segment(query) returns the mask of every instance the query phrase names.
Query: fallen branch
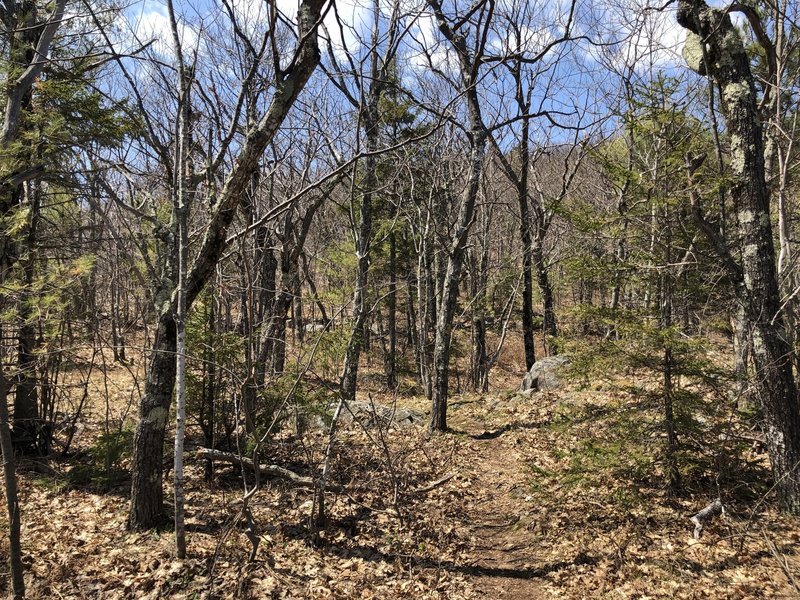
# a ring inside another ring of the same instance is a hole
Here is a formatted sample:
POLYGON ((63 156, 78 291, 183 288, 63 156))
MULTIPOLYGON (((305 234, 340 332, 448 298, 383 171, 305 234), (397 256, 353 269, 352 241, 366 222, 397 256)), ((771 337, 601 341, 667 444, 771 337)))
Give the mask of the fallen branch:
MULTIPOLYGON (((310 489, 320 489, 320 482, 314 478, 300 475, 288 469, 276 465, 260 464, 258 467, 260 474, 288 480, 299 487, 310 489)), ((208 448, 199 448, 196 452, 198 458, 206 460, 212 460, 232 464, 254 470, 255 468, 253 460, 247 457, 241 457, 236 454, 208 448)), ((410 490, 410 494, 422 494, 430 491, 442 485, 454 477, 456 473, 450 473, 419 488, 410 490)), ((369 488, 362 486, 340 486, 326 481, 325 490, 336 493, 347 493, 363 491, 369 488)))
MULTIPOLYGON (((319 482, 313 478, 300 475, 292 471, 277 465, 269 465, 261 464, 257 466, 260 474, 285 479, 300 487, 311 489, 315 489, 319 488, 319 482)), ((252 459, 239 456, 235 454, 207 448, 199 448, 197 451, 197 456, 202 459, 219 461, 255 470, 255 466, 252 459)), ((339 493, 346 491, 352 491, 353 488, 344 488, 335 484, 327 483, 326 490, 339 493)))
POLYGON ((429 492, 450 480, 455 476, 455 473, 449 473, 443 477, 427 484, 427 485, 411 490, 411 494, 421 494, 429 492))
POLYGON ((695 524, 694 535, 693 533, 694 539, 699 539, 701 533, 705 525, 711 522, 716 515, 724 514, 724 507, 719 497, 703 509, 690 518, 691 522, 695 524))
POLYGON ((800 592, 800 587, 794 576, 791 568, 785 555, 780 552, 775 544, 767 535, 766 531, 762 527, 762 534, 769 550, 782 569, 788 580, 793 586, 797 592, 800 592))

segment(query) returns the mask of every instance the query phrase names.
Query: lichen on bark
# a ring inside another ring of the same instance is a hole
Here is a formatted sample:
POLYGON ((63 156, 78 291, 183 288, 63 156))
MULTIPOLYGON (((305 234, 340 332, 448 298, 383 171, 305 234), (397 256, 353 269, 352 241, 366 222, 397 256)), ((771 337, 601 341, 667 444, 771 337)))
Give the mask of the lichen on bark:
POLYGON ((737 175, 742 175, 744 171, 746 164, 745 146, 743 138, 737 134, 731 133, 730 136, 730 166, 733 173, 737 175))
POLYGON ((682 53, 684 59, 691 70, 701 75, 705 75, 705 68, 703 47, 701 38, 693 32, 689 31, 686 38, 683 48, 682 53))

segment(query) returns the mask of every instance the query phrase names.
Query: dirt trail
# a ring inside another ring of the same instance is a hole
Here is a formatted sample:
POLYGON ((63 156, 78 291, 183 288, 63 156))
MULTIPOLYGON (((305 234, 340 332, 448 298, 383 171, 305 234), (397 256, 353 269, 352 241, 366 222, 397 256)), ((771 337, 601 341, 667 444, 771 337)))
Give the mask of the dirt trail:
POLYGON ((476 591, 495 598, 520 599, 539 597, 542 593, 541 583, 537 581, 537 561, 528 527, 534 524, 529 506, 523 500, 526 483, 522 474, 527 472, 517 452, 501 438, 476 441, 473 446, 476 452, 474 479, 476 486, 487 494, 487 501, 478 505, 476 510, 470 517, 474 524, 471 529, 476 539, 475 549, 480 552, 481 558, 476 564, 476 591))
POLYGON ((466 436, 459 462, 465 476, 469 478, 472 501, 467 502, 458 532, 470 545, 473 559, 469 573, 476 591, 481 597, 514 600, 542 598, 547 595, 540 579, 549 569, 542 557, 537 555, 535 540, 538 523, 538 508, 530 501, 529 491, 531 471, 517 447, 519 439, 507 416, 505 425, 487 430, 473 411, 462 411, 461 417, 466 436))

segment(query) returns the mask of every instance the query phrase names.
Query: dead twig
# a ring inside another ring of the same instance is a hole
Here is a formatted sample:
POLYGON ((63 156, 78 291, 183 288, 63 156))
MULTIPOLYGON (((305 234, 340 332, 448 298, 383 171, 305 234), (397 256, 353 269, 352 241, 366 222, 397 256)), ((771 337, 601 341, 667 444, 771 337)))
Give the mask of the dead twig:
MULTIPOLYGON (((285 479, 302 488, 315 489, 319 488, 319 483, 314 478, 300 475, 288 469, 275 465, 271 465, 259 464, 258 468, 259 474, 285 479)), ((251 458, 241 457, 235 454, 207 448, 199 448, 197 451, 197 456, 202 459, 218 461, 245 467, 255 471, 255 466, 251 458)), ((326 490, 338 493, 346 491, 351 491, 355 489, 351 487, 346 488, 330 483, 326 483, 326 490)))
POLYGON ((786 556, 779 551, 776 545, 767 535, 766 531, 762 528, 762 535, 770 552, 776 560, 786 576, 788 580, 797 592, 800 593, 800 587, 795 578, 786 556))

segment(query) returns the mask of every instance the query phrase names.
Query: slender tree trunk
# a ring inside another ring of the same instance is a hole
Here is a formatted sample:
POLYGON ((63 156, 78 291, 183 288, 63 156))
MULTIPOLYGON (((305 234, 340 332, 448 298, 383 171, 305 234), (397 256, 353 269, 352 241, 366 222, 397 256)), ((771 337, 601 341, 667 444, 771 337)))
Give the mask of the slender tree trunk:
POLYGON ((0 448, 2 452, 7 514, 9 526, 8 532, 9 538, 9 559, 13 596, 15 600, 24 598, 25 592, 21 547, 21 528, 20 509, 17 494, 17 482, 15 470, 15 461, 9 424, 7 397, 8 393, 8 382, 0 366, 0 448))
POLYGON ((432 399, 433 391, 433 341, 435 337, 436 311, 436 292, 432 245, 434 237, 430 231, 430 223, 427 223, 421 239, 422 249, 418 260, 417 273, 417 290, 419 299, 420 315, 418 333, 418 368, 421 382, 425 390, 426 399, 432 399))
POLYGON ((191 177, 193 172, 190 152, 191 144, 190 116, 191 112, 190 94, 192 82, 182 55, 180 38, 172 0, 166 0, 171 27, 172 39, 177 57, 179 74, 178 115, 178 141, 175 152, 174 218, 177 224, 177 255, 178 277, 176 293, 177 297, 175 309, 176 341, 176 425, 174 443, 173 489, 174 493, 174 526, 177 559, 186 558, 185 519, 185 489, 183 461, 186 415, 186 341, 188 254, 189 242, 188 227, 191 177))
POLYGON ((418 350, 419 346, 417 338, 417 311, 415 307, 414 298, 417 292, 418 284, 413 270, 409 269, 406 277, 407 293, 406 318, 406 332, 405 347, 411 346, 414 350, 415 354, 415 363, 418 363, 418 350))
POLYGON ((372 79, 362 115, 367 155, 364 161, 364 180, 359 211, 359 224, 355 236, 357 263, 357 276, 353 302, 352 332, 348 342, 340 384, 340 393, 346 402, 353 401, 355 397, 360 356, 368 334, 365 330, 368 315, 367 298, 367 287, 370 257, 372 230, 372 209, 373 193, 377 186, 377 158, 375 153, 379 143, 378 103, 381 91, 381 83, 378 79, 377 34, 377 20, 373 32, 373 50, 371 69, 372 79))
MULTIPOLYGON (((667 335, 663 355, 663 395, 664 421, 667 440, 665 451, 665 466, 666 482, 671 493, 677 493, 680 487, 680 476, 678 468, 677 456, 678 444, 674 416, 674 359, 670 339, 667 335)), ((672 262, 672 255, 669 215, 665 213, 664 230, 664 264, 661 277, 661 328, 666 331, 673 326, 673 295, 672 276, 670 272, 670 266, 672 262)))
MULTIPOLYGON (((358 259, 356 287, 354 292, 352 330, 346 351, 343 372, 340 385, 341 396, 347 401, 351 401, 355 399, 359 361, 361 353, 365 340, 365 327, 368 313, 366 301, 367 289, 367 280, 370 260, 369 249, 372 226, 372 194, 370 190, 362 195, 360 210, 360 224, 356 242, 358 259)), ((367 173, 373 172, 372 176, 368 176, 367 187, 374 182, 374 175, 375 163, 374 156, 370 155, 365 162, 365 169, 367 173)))
MULTIPOLYGON (((434 431, 447 431, 447 407, 449 387, 449 357, 452 340, 452 329, 467 238, 473 222, 483 167, 488 132, 482 118, 481 104, 476 87, 478 71, 475 67, 475 61, 479 59, 473 48, 468 47, 465 36, 459 30, 452 29, 445 16, 439 0, 427 0, 438 22, 439 29, 457 52, 468 112, 470 152, 466 182, 457 219, 452 231, 437 318, 434 352, 434 379, 430 429, 434 431)), ((486 23, 491 23, 491 12, 488 13, 486 23)))
POLYGON ((432 389, 431 431, 447 431, 447 407, 449 387, 449 358, 452 339, 452 329, 467 238, 473 219, 483 164, 486 136, 479 114, 477 95, 475 95, 473 113, 473 129, 469 167, 468 182, 462 202, 445 272, 440 303, 438 309, 433 360, 435 378, 432 389))
MULTIPOLYGON (((217 329, 217 314, 215 308, 215 302, 212 296, 208 310, 202 368, 202 391, 199 415, 200 426, 203 432, 204 447, 214 449, 216 442, 215 432, 216 428, 216 422, 217 372, 215 349, 217 329)), ((213 474, 213 462, 210 458, 205 464, 205 481, 211 481, 213 474)))
POLYGON ((388 267, 389 271, 389 282, 386 301, 387 307, 387 324, 388 346, 384 361, 384 369, 386 377, 386 385, 389 390, 394 390, 397 386, 396 366, 397 362, 396 352, 397 344, 397 280, 396 237, 393 231, 389 235, 388 241, 389 245, 389 263, 388 267))
POLYGON ((528 371, 536 361, 535 348, 535 338, 533 300, 533 275, 532 271, 533 257, 530 215, 528 209, 528 200, 526 192, 518 192, 518 205, 520 212, 520 235, 522 243, 522 267, 523 271, 522 310, 522 327, 526 366, 528 371))
MULTIPOLYGON (((39 413, 39 406, 36 351, 38 344, 35 318, 28 297, 23 297, 18 304, 18 349, 17 362, 18 370, 15 394, 12 438, 16 451, 23 454, 38 452, 40 448, 46 448, 50 443, 46 440, 40 439, 42 432, 42 424, 39 413)), ((24 234, 20 243, 19 262, 23 275, 24 290, 31 290, 35 279, 35 249, 40 207, 40 194, 36 182, 28 182, 19 191, 30 212, 24 234)))
POLYGON ((484 246, 481 252, 481 257, 478 261, 472 252, 470 258, 470 295, 472 299, 472 351, 470 375, 470 385, 474 391, 484 392, 488 390, 488 371, 489 367, 487 351, 485 310, 486 302, 486 278, 488 258, 488 245, 484 242, 484 246))
POLYGON ((542 300, 543 310, 543 331, 545 338, 545 347, 549 355, 555 354, 555 350, 551 342, 553 338, 557 337, 557 327, 554 303, 554 297, 545 255, 544 254, 542 235, 537 234, 532 251, 536 272, 537 282, 542 300))
MULTIPOLYGON (((533 255, 532 224, 529 206, 529 175, 530 165, 529 130, 530 126, 529 119, 525 118, 522 123, 520 150, 520 160, 521 164, 519 177, 515 183, 518 209, 520 214, 519 228, 522 247, 523 288, 522 293, 522 324, 523 342, 525 354, 526 370, 530 370, 536 361, 533 298, 533 255)), ((519 86, 517 102, 520 110, 525 113, 529 112, 529 102, 522 97, 521 85, 519 86)), ((508 175, 514 176, 509 164, 508 175)))

